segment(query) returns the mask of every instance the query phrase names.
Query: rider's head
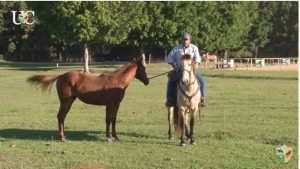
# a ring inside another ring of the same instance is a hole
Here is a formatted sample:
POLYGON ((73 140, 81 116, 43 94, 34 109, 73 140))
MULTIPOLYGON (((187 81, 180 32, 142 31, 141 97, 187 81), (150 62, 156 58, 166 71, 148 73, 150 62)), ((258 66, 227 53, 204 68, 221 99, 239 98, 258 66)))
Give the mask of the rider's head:
POLYGON ((189 33, 185 33, 182 37, 182 44, 184 47, 188 47, 190 45, 191 41, 191 35, 189 33))

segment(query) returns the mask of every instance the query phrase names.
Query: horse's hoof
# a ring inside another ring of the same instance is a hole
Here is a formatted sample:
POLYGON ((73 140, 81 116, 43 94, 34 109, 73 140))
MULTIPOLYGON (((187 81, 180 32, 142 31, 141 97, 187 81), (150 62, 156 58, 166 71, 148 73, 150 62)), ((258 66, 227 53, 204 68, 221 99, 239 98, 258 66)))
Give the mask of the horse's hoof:
POLYGON ((112 143, 113 140, 111 138, 107 138, 107 143, 112 143))
POLYGON ((120 140, 119 137, 115 136, 114 135, 114 140, 119 141, 120 140))
POLYGON ((184 143, 180 143, 181 148, 182 147, 185 147, 187 145, 184 143))
POLYGON ((173 140, 173 136, 169 136, 168 138, 169 140, 173 140))
POLYGON ((192 145, 196 145, 196 141, 192 141, 190 142, 192 145))

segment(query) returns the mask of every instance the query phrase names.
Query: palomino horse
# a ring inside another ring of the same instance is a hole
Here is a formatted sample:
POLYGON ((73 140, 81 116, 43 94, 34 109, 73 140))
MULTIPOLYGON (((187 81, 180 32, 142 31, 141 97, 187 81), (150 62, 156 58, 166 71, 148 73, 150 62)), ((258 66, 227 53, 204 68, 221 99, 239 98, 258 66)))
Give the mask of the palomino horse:
POLYGON ((116 124, 116 118, 119 106, 124 96, 126 89, 132 80, 136 78, 143 82, 145 85, 149 85, 149 80, 146 74, 145 70, 144 59, 140 58, 125 65, 113 72, 108 73, 97 76, 88 75, 78 71, 72 71, 58 76, 42 75, 36 75, 29 78, 28 81, 36 84, 40 84, 42 87, 46 88, 55 81, 57 80, 56 86, 58 95, 60 102, 60 107, 57 115, 58 121, 59 135, 61 140, 65 142, 64 127, 64 121, 66 116, 70 109, 72 104, 76 98, 87 104, 98 105, 106 105, 106 133, 107 141, 111 142, 112 140, 110 137, 110 125, 112 122, 112 136, 116 139, 118 139, 115 126, 116 124))
POLYGON ((169 118, 168 116, 169 122, 169 139, 171 136, 171 124, 172 114, 174 114, 174 120, 176 132, 179 133, 181 132, 181 140, 180 145, 185 146, 184 136, 186 135, 190 140, 191 145, 196 143, 193 137, 194 131, 194 124, 195 116, 198 110, 198 106, 200 102, 201 95, 200 90, 200 85, 196 77, 196 67, 195 63, 193 63, 191 55, 187 54, 182 56, 181 69, 181 79, 180 77, 177 93, 177 107, 169 108, 168 112, 169 118), (190 122, 190 131, 188 131, 188 122, 190 122), (190 114, 190 119, 189 117, 190 114))

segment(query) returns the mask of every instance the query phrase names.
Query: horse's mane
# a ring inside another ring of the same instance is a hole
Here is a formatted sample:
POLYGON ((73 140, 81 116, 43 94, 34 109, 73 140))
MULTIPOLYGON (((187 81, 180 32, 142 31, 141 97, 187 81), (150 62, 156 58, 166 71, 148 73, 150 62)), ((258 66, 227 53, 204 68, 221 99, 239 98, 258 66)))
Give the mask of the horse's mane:
POLYGON ((124 65, 113 71, 104 73, 99 76, 110 76, 118 74, 120 72, 126 72, 133 66, 131 65, 135 65, 134 64, 133 60, 132 62, 130 62, 124 65))
POLYGON ((184 60, 191 60, 192 58, 193 57, 189 54, 184 54, 181 59, 184 60))
MULTIPOLYGON (((181 59, 184 60, 192 60, 192 56, 189 54, 185 54, 183 55, 182 55, 181 59)), ((192 61, 192 66, 194 74, 196 74, 196 63, 192 61)))

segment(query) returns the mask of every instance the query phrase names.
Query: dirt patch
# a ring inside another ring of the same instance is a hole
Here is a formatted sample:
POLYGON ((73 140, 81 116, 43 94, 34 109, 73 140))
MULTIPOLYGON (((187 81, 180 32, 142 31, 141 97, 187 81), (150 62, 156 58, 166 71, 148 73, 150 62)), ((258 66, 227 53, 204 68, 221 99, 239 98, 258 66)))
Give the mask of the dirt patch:
POLYGON ((72 167, 70 168, 73 169, 104 169, 104 166, 98 163, 92 162, 83 162, 85 163, 80 163, 75 165, 72 167))
POLYGON ((30 161, 30 158, 22 156, 18 156, 6 155, 0 155, 0 169, 2 165, 7 166, 5 167, 10 167, 14 168, 20 165, 20 163, 24 163, 30 161))
POLYGON ((240 67, 229 69, 232 70, 242 70, 259 71, 298 71, 298 64, 293 64, 289 65, 273 65, 261 67, 246 67, 238 68, 240 67))

